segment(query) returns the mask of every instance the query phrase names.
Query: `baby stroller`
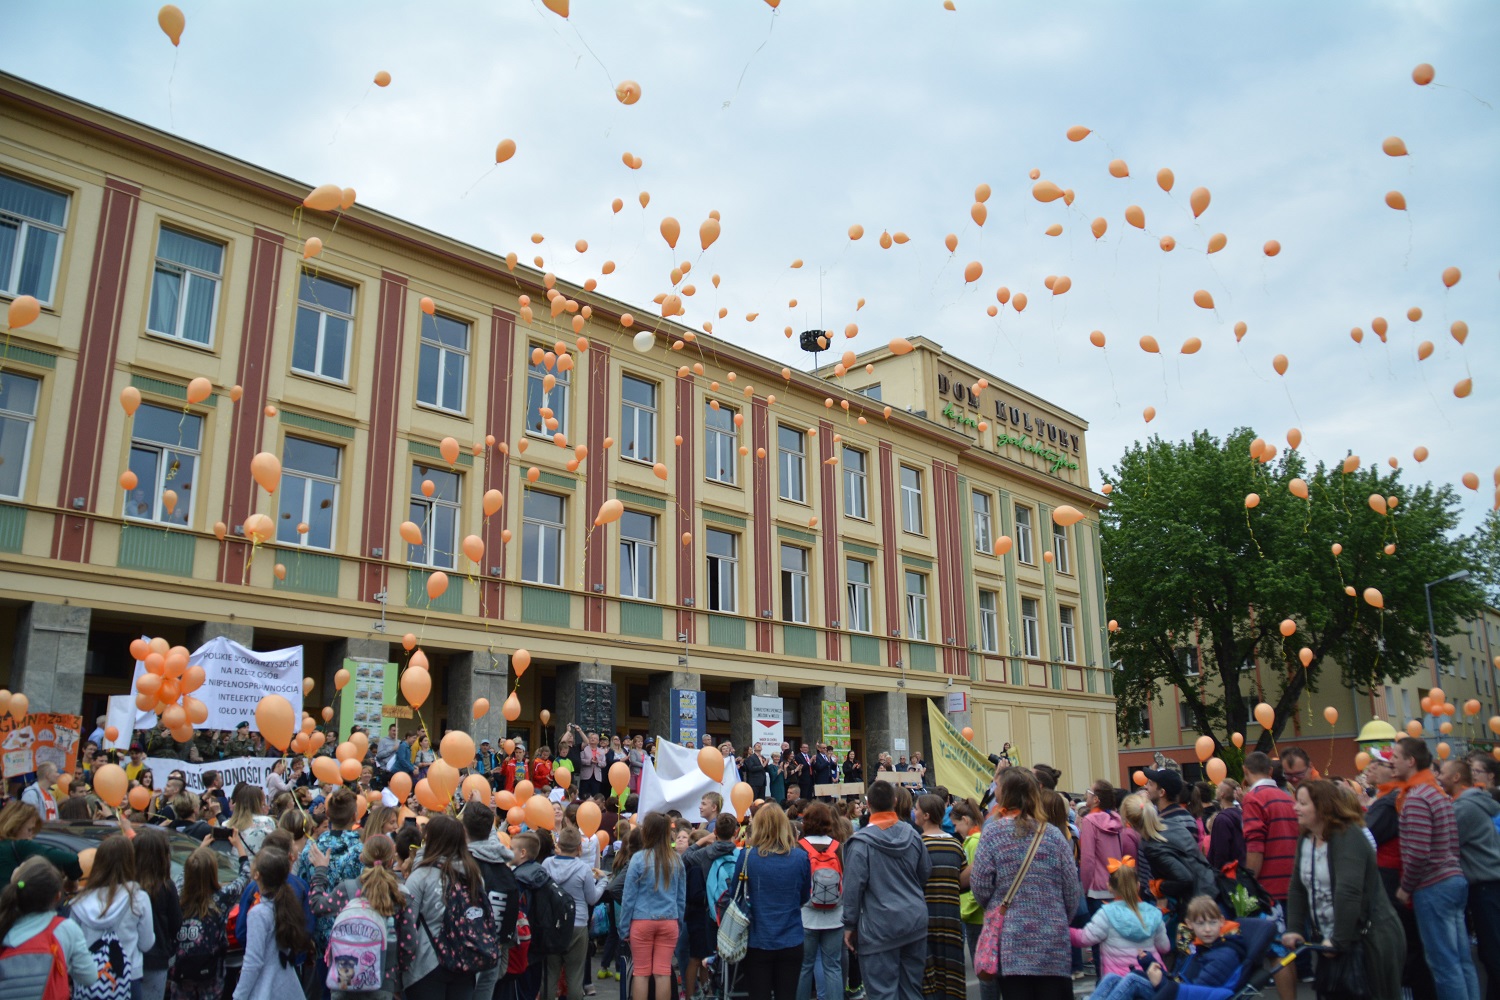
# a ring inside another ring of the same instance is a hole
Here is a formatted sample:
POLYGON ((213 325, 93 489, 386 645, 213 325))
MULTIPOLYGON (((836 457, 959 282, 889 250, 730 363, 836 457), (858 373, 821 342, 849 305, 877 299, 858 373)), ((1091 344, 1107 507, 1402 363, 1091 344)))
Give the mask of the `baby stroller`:
POLYGON ((1276 925, 1274 921, 1254 918, 1244 918, 1239 921, 1239 932, 1246 945, 1246 959, 1240 971, 1235 990, 1230 996, 1230 1000, 1251 1000, 1265 996, 1276 996, 1276 990, 1272 982, 1275 975, 1286 967, 1295 963, 1299 955, 1308 952, 1318 952, 1323 950, 1320 945, 1306 943, 1269 966, 1265 966, 1265 959, 1276 939, 1276 925))

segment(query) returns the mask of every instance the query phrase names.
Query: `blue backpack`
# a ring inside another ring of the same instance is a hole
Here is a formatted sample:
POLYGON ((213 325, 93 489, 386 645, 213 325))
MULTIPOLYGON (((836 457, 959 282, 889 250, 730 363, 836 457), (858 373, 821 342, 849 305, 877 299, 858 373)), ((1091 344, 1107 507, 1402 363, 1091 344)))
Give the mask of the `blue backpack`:
POLYGON ((716 915, 722 912, 723 907, 718 905, 730 888, 737 862, 741 851, 738 849, 715 860, 710 867, 705 882, 705 896, 713 906, 716 915))

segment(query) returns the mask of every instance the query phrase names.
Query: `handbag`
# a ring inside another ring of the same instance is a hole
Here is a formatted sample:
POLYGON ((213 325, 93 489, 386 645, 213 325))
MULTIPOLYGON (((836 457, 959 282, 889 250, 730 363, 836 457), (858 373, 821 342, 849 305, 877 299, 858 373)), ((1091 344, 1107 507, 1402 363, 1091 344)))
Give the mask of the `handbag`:
POLYGON ((719 925, 716 944, 719 956, 727 963, 734 964, 742 961, 748 950, 751 902, 749 897, 747 868, 750 848, 746 846, 737 870, 735 891, 724 912, 719 925))
POLYGON ((1361 937, 1348 947, 1333 956, 1319 954, 1315 973, 1315 988, 1318 996, 1334 1000, 1352 1000, 1371 996, 1371 991, 1367 967, 1365 935, 1369 929, 1367 924, 1361 931, 1361 937))
POLYGON ((987 909, 984 922, 975 950, 976 977, 984 981, 993 980, 999 974, 1001 942, 1004 917, 1033 861, 1046 831, 1047 823, 1037 821, 1037 830, 1031 841, 1026 854, 1009 889, 998 906, 987 909))

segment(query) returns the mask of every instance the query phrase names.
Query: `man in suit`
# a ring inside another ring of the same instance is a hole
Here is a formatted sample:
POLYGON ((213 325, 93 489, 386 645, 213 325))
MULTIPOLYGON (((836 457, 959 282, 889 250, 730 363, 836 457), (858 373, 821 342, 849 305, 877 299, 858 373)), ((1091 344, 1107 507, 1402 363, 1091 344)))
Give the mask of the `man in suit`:
POLYGON ((794 758, 797 769, 796 783, 799 787, 801 799, 812 799, 815 780, 812 756, 809 752, 809 744, 802 743, 794 758))
POLYGON ((815 785, 834 783, 838 781, 838 767, 830 745, 820 744, 817 748, 817 753, 813 759, 812 764, 813 776, 815 785))

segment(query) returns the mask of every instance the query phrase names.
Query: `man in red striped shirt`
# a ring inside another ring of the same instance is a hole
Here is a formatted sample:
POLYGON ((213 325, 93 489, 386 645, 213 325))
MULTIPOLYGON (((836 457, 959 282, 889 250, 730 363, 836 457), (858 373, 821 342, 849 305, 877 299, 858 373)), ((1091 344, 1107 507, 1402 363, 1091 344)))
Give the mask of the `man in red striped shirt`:
MULTIPOLYGON (((1263 889, 1279 906, 1275 914, 1279 933, 1291 930, 1301 933, 1302 928, 1285 928, 1284 911, 1294 864, 1299 832, 1295 803, 1291 796, 1277 785, 1272 776, 1272 763, 1265 752, 1255 751, 1246 755, 1243 766, 1247 786, 1241 805, 1247 868, 1258 880, 1263 889)), ((1297 978, 1294 964, 1277 971, 1275 979, 1281 1000, 1296 1000, 1297 978)))

